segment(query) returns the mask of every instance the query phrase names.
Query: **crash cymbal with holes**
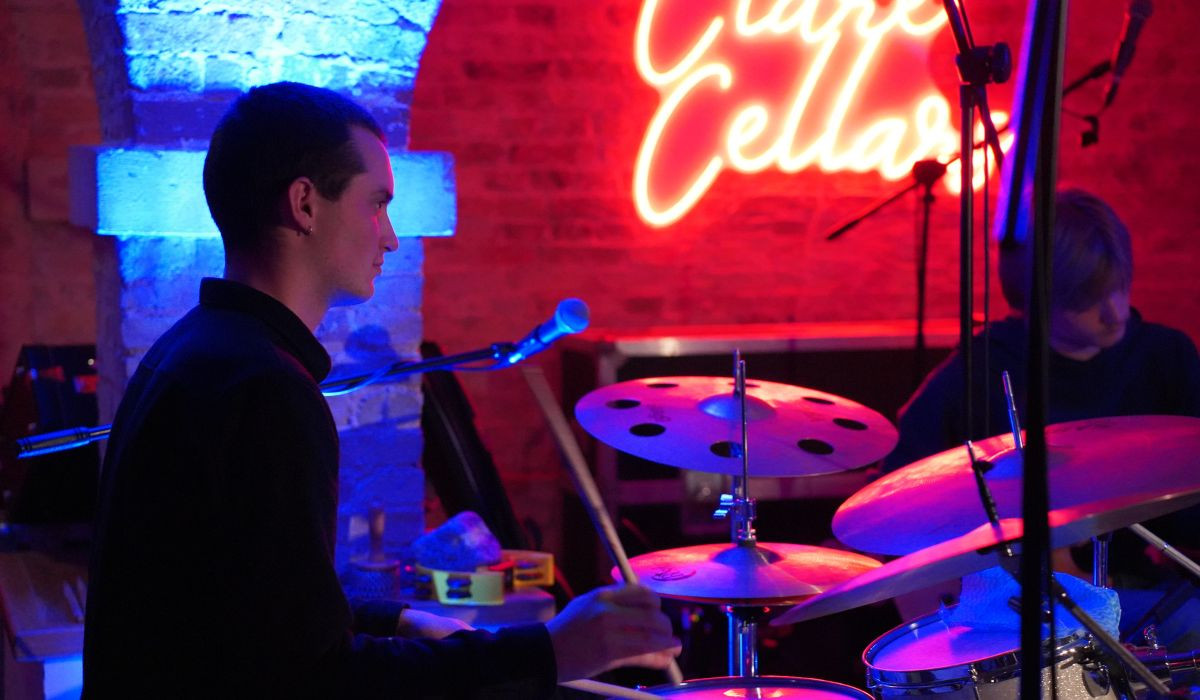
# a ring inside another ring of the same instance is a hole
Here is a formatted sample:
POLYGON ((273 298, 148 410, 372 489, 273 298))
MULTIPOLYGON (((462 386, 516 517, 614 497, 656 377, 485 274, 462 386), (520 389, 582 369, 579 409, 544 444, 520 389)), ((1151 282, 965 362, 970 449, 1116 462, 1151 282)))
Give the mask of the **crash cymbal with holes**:
MULTIPOLYGON (((754 544, 723 543, 693 546, 648 553, 630 559, 630 563, 641 584, 665 597, 702 602, 740 606, 787 605, 798 602, 880 566, 879 561, 860 554, 816 546, 759 542, 754 544)), ((620 580, 618 569, 613 568, 613 577, 620 580)))
MULTIPOLYGON (((1137 494, 1144 499, 1200 489, 1200 418, 1150 415, 1091 419, 1051 425, 1046 428, 1050 510, 1060 510, 1137 494)), ((841 505, 832 520, 833 533, 843 543, 863 551, 900 555, 918 551, 972 531, 987 520, 966 450, 960 447, 917 461, 869 484, 841 505)), ((985 475, 1001 519, 1022 516, 1022 464, 1009 433, 974 443, 976 457, 991 465, 985 475)))
MULTIPOLYGON (((639 457, 675 467, 735 475, 742 474, 740 402, 733 394, 733 379, 722 377, 663 377, 628 381, 605 386, 584 396, 576 405, 576 416, 583 428, 606 444, 639 457)), ((749 475, 753 477, 803 476, 832 473, 865 466, 885 456, 897 442, 897 431, 884 416, 854 401, 813 389, 759 380, 747 381, 749 475)))
MULTIPOLYGON (((1002 564, 1001 545, 1008 544, 1018 553, 1023 530, 1021 518, 1007 518, 995 527, 986 523, 963 535, 891 561, 806 600, 772 621, 771 625, 784 625, 825 616, 888 599, 1002 564)), ((1113 499, 1049 511, 1050 541, 1051 547, 1064 547, 1085 541, 1091 537, 1200 503, 1200 490, 1162 495, 1127 494, 1113 499)))

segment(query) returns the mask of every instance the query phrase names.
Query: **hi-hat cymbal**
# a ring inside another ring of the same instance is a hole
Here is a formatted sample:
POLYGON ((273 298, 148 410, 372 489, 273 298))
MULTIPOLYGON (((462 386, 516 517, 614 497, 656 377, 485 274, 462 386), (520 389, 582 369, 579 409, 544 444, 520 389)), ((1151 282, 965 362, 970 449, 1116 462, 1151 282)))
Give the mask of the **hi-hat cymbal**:
MULTIPOLYGON (((864 555, 815 546, 759 542, 753 545, 726 543, 693 546, 647 553, 630 559, 630 563, 641 584, 665 597, 710 603, 746 606, 793 604, 880 566, 880 562, 864 555)), ((614 567, 613 576, 619 579, 619 572, 614 567)))
MULTIPOLYGON (((1024 530, 1021 518, 1007 518, 994 528, 990 523, 979 526, 966 534, 891 561, 806 600, 773 620, 771 625, 784 625, 825 616, 888 599, 1002 564, 1001 545, 1008 544, 1017 547, 1024 530)), ((1153 496, 1130 494, 1115 499, 1057 510, 1049 511, 1050 541, 1052 547, 1068 546, 1109 531, 1200 503, 1200 491, 1153 496)))
MULTIPOLYGON (((1138 494, 1145 499, 1200 489, 1200 418, 1173 416, 1131 416, 1084 420, 1047 426, 1050 510, 1061 510, 1138 494)), ((859 550, 890 554, 908 554, 965 534, 987 521, 965 448, 955 448, 911 464, 864 487, 840 506, 833 519, 832 530, 839 540, 859 550)), ((994 465, 985 475, 1001 519, 1022 516, 1022 466, 1011 435, 1002 435, 974 443, 977 458, 994 465)))
MULTIPOLYGON (((681 468, 735 475, 742 474, 740 404, 733 394, 733 379, 718 377, 666 377, 633 380, 609 385, 587 394, 576 404, 576 417, 588 432, 606 444, 645 459, 681 468)), ((825 392, 774 382, 750 380, 747 385, 749 475, 757 477, 803 476, 832 473, 865 466, 885 456, 896 445, 897 431, 885 417, 859 403, 825 392)))

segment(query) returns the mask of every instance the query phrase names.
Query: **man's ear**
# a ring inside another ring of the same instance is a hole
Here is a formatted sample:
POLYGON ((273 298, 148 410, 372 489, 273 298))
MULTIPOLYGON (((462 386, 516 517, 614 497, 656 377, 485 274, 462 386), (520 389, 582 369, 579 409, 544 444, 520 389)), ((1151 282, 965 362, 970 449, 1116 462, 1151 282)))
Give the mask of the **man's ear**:
POLYGON ((295 230, 298 234, 311 234, 315 223, 316 191, 315 185, 308 177, 298 177, 290 184, 286 192, 285 210, 283 219, 286 226, 295 230))

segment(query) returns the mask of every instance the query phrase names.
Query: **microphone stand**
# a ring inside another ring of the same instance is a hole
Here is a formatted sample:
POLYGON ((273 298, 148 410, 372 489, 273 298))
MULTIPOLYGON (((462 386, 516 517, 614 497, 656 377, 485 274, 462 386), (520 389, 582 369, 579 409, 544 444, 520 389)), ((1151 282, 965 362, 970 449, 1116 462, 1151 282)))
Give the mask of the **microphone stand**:
POLYGON ((926 287, 928 263, 928 251, 931 208, 934 201, 932 190, 934 184, 945 174, 947 166, 934 159, 916 161, 913 167, 914 186, 923 186, 921 227, 916 270, 917 299, 915 348, 914 355, 914 387, 919 385, 924 376, 926 363, 925 315, 926 311, 926 287))
POLYGON ((512 343, 496 343, 487 347, 453 355, 430 358, 417 361, 400 360, 375 372, 323 382, 320 386, 324 396, 337 396, 356 390, 385 379, 445 369, 452 369, 466 364, 489 359, 501 363, 514 352, 517 347, 512 343))
POLYGON ((1011 55, 1007 46, 1002 43, 991 46, 975 46, 956 0, 944 0, 944 5, 958 49, 956 61, 961 80, 959 92, 961 113, 960 134, 961 138, 960 245, 960 352, 963 363, 964 388, 962 413, 968 439, 973 438, 973 362, 971 342, 973 334, 973 290, 974 194, 973 186, 974 124, 977 110, 983 125, 985 139, 998 164, 1004 162, 998 135, 988 108, 986 86, 992 82, 1001 83, 1007 80, 1011 72, 1011 55))
MULTIPOLYGON (((453 355, 443 356, 416 361, 400 360, 373 372, 327 381, 320 385, 323 394, 327 396, 338 396, 359 389, 384 379, 424 373, 437 370, 452 369, 471 363, 491 359, 501 364, 517 349, 515 343, 493 343, 488 347, 453 355)), ((16 439, 17 458, 28 458, 72 449, 106 439, 111 431, 111 424, 92 427, 78 427, 16 439)))
MULTIPOLYGON (((916 180, 900 190, 879 200, 851 218, 824 233, 825 240, 832 241, 847 233, 864 221, 924 184, 916 180)), ((1102 77, 1111 71, 1111 62, 1106 59, 1063 88, 1064 97, 1092 81, 1102 77)), ((1088 141, 1085 146, 1095 142, 1089 135, 1096 131, 1097 119, 1093 114, 1081 117, 1092 126, 1092 130, 1084 134, 1088 141)), ((961 153, 956 153, 943 164, 947 166, 961 159, 961 153)), ((1004 133, 1010 130, 1011 122, 1001 127, 997 127, 997 133, 1004 133)), ((976 149, 986 145, 986 141, 972 144, 972 148, 976 149)))

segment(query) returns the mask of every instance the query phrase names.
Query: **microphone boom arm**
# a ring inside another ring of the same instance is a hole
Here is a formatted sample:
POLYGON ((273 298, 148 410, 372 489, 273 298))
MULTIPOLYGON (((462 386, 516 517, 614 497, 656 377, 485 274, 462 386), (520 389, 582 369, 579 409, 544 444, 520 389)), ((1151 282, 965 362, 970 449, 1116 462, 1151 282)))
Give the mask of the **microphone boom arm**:
MULTIPOLYGON (((554 319, 538 327, 525 339, 517 343, 503 342, 467 352, 415 361, 401 360, 369 373, 329 380, 319 386, 326 397, 344 395, 383 380, 438 370, 454 369, 464 365, 491 359, 493 364, 483 368, 489 370, 509 367, 527 358, 564 335, 581 332, 588 325, 588 310, 585 303, 577 299, 569 299, 560 303, 554 319)), ((23 459, 77 448, 107 439, 111 431, 111 424, 92 427, 77 427, 16 439, 17 458, 23 459)))

